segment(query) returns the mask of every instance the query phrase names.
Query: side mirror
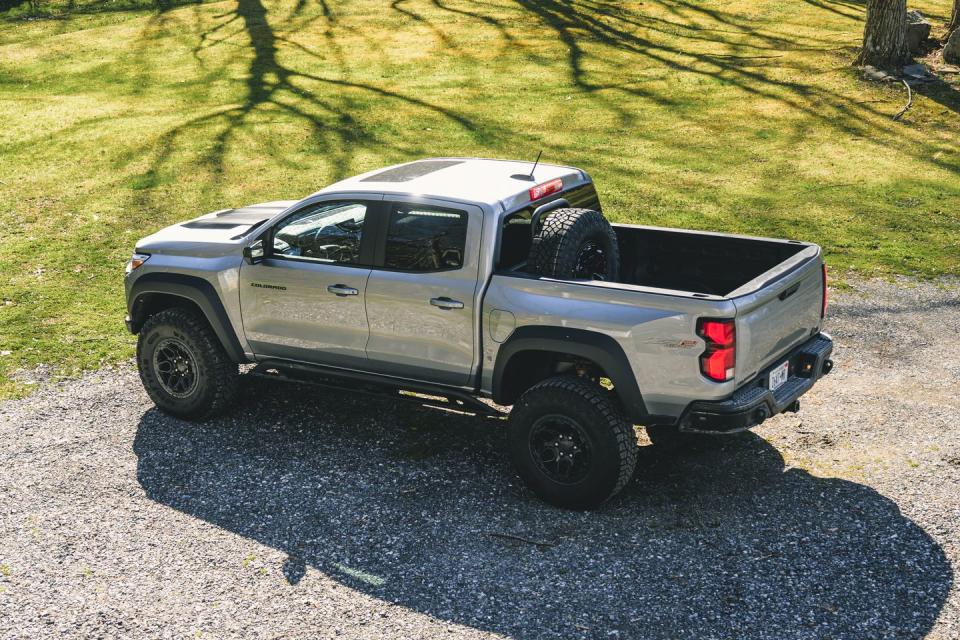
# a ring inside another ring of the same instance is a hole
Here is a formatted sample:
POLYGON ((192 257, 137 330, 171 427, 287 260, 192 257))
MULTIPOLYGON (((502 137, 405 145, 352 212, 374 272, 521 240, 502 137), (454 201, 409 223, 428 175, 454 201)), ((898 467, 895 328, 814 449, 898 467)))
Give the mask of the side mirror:
POLYGON ((263 260, 264 256, 264 251, 262 238, 243 248, 243 257, 248 264, 255 264, 263 260))

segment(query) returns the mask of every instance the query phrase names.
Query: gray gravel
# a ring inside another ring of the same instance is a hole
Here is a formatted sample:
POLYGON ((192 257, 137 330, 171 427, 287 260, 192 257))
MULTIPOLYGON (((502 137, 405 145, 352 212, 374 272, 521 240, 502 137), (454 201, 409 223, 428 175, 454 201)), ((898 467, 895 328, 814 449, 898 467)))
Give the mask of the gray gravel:
POLYGON ((77 637, 636 638, 959 638, 960 601, 952 564, 960 560, 960 307, 958 282, 903 282, 866 282, 835 296, 829 324, 838 344, 835 371, 805 399, 801 414, 777 417, 752 433, 730 439, 721 451, 665 455, 643 446, 637 479, 598 513, 579 514, 547 508, 519 486, 507 463, 499 424, 400 408, 390 402, 247 378, 245 399, 233 417, 192 426, 153 410, 132 369, 105 370, 71 382, 42 385, 32 397, 0 404, 0 638, 77 637))

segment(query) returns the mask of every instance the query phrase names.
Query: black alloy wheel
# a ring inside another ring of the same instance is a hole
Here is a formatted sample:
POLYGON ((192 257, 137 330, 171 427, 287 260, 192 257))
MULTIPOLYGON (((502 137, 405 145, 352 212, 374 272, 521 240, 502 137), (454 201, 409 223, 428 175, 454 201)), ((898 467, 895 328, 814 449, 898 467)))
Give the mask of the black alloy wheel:
POLYGON ((530 453, 540 470, 558 484, 575 484, 583 480, 589 473, 592 462, 592 453, 589 437, 584 429, 574 420, 566 416, 555 414, 548 414, 536 420, 530 432, 529 441, 530 453))
POLYGON ((180 398, 185 398, 191 395, 196 389, 198 380, 196 358, 187 346, 181 341, 176 338, 165 338, 154 347, 153 365, 155 374, 162 388, 173 397, 180 398))
POLYGON ((511 457, 518 474, 539 498, 553 505, 579 510, 596 508, 621 490, 632 477, 637 460, 637 438, 632 424, 624 416, 617 402, 606 389, 588 379, 567 375, 560 375, 543 380, 523 393, 511 410, 508 425, 508 438, 511 457))
POLYGON ((607 272, 607 259, 603 248, 599 243, 592 241, 588 241, 582 245, 578 251, 574 271, 574 277, 577 279, 605 280, 607 272))

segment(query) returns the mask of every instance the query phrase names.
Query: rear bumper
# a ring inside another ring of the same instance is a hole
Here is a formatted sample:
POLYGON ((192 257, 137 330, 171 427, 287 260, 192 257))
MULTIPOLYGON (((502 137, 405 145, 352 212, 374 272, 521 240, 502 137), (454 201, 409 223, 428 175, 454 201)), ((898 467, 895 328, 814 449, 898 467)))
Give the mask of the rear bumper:
POLYGON ((830 358, 833 348, 832 338, 824 333, 819 333, 761 372, 752 380, 723 401, 694 401, 685 409, 678 422, 679 431, 690 433, 731 433, 746 430, 761 423, 768 418, 785 411, 797 411, 799 407, 798 398, 812 388, 818 379, 831 371, 833 363, 830 358), (787 360, 790 362, 788 380, 773 392, 768 388, 769 372, 787 360))

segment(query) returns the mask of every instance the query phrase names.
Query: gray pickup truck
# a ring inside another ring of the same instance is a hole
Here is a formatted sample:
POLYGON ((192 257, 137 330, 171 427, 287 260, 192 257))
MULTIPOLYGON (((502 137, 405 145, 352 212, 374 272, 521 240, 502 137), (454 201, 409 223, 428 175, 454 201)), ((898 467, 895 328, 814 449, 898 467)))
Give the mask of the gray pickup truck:
POLYGON ((799 410, 798 398, 831 368, 832 341, 821 329, 827 303, 826 274, 820 248, 810 243, 606 222, 591 177, 573 167, 485 159, 437 158, 397 165, 344 180, 299 201, 280 201, 218 211, 164 229, 139 241, 126 271, 127 327, 138 337, 137 362, 146 391, 161 410, 184 419, 202 419, 227 410, 236 402, 240 363, 255 364, 254 373, 304 380, 357 392, 383 393, 445 410, 507 418, 509 451, 519 475, 543 500, 566 508, 593 508, 615 494, 631 479, 637 459, 636 425, 645 426, 654 445, 673 446, 749 428, 780 412, 799 410))

